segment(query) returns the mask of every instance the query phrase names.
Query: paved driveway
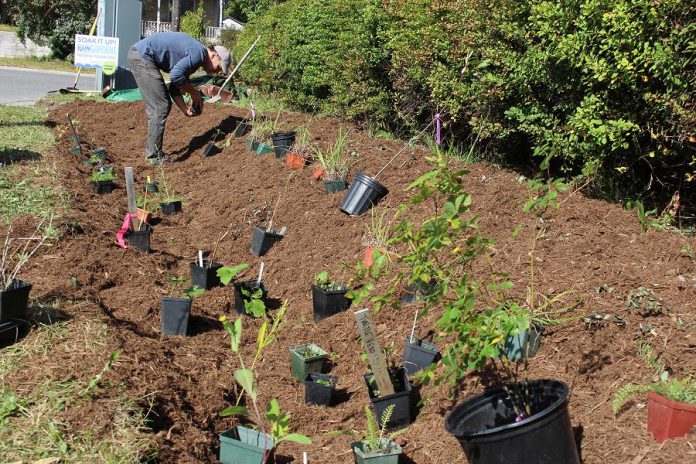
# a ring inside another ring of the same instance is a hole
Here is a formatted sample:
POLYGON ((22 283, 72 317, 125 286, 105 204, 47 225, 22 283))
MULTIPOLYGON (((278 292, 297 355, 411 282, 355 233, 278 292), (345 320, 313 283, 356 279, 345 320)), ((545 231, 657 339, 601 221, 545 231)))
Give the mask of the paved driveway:
MULTIPOLYGON (((0 67, 0 104, 13 105, 32 105, 50 91, 73 86, 75 78, 75 73, 35 70, 22 68, 6 67, 0 67)), ((94 90, 95 80, 94 74, 82 74, 77 87, 83 90, 94 90)))

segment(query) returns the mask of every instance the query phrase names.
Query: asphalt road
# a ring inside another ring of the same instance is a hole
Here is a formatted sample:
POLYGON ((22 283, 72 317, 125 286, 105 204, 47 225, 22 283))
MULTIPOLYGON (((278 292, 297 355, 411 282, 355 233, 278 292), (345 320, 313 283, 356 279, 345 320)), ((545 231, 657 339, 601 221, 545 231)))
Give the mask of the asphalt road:
MULTIPOLYGON (((11 105, 32 105, 50 91, 73 86, 75 78, 75 73, 35 70, 31 69, 8 67, 0 67, 0 104, 11 105)), ((94 90, 95 74, 82 74, 77 87, 83 90, 94 90)))

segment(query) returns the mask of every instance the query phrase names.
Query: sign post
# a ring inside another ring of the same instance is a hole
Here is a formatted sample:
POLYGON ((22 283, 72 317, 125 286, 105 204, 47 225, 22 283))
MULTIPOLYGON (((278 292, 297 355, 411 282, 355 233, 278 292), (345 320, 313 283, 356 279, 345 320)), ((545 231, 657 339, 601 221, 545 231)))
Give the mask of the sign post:
POLYGON ((394 394, 394 388, 389 375, 388 370, 384 356, 380 348, 375 329, 369 314, 368 309, 365 309, 354 312, 358 328, 368 359, 369 364, 375 379, 381 396, 394 394))

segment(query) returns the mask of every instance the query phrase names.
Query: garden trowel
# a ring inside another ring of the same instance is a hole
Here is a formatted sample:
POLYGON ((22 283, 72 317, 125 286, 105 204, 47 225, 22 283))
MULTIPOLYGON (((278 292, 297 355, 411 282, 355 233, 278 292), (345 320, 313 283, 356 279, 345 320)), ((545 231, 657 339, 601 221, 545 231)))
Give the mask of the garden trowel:
POLYGON ((229 82, 243 63, 260 40, 261 36, 258 36, 254 43, 251 46, 244 55, 224 82, 220 88, 217 95, 214 96, 207 101, 210 103, 214 103, 218 102, 221 98, 221 94, 224 88, 229 82))

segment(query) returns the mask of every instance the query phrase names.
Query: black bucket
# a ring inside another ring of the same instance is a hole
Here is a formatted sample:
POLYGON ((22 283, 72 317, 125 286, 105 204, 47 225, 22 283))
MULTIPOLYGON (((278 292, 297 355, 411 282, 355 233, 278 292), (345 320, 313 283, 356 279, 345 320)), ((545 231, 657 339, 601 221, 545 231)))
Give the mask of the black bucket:
MULTIPOLYGON (((516 384, 518 389, 528 389, 529 401, 531 405, 532 415, 520 420, 506 389, 502 386, 488 390, 457 405, 448 415, 445 420, 445 429, 458 439, 470 464, 512 463, 523 464, 580 464, 574 436, 571 426, 567 405, 569 390, 565 383, 555 380, 538 380, 527 383, 516 384)), ((508 384, 507 389, 511 390, 512 386, 508 384)))
POLYGON ((186 336, 192 300, 188 298, 177 298, 166 296, 161 298, 161 331, 162 335, 171 336, 186 336))
POLYGON ((341 211, 354 216, 360 215, 379 202, 382 198, 388 194, 388 189, 372 178, 366 175, 362 172, 358 172, 352 182, 343 200, 341 207, 341 211))
POLYGON ((292 146, 295 140, 296 132, 291 131, 289 132, 279 132, 271 134, 271 138, 273 145, 276 158, 281 158, 287 154, 292 146))

